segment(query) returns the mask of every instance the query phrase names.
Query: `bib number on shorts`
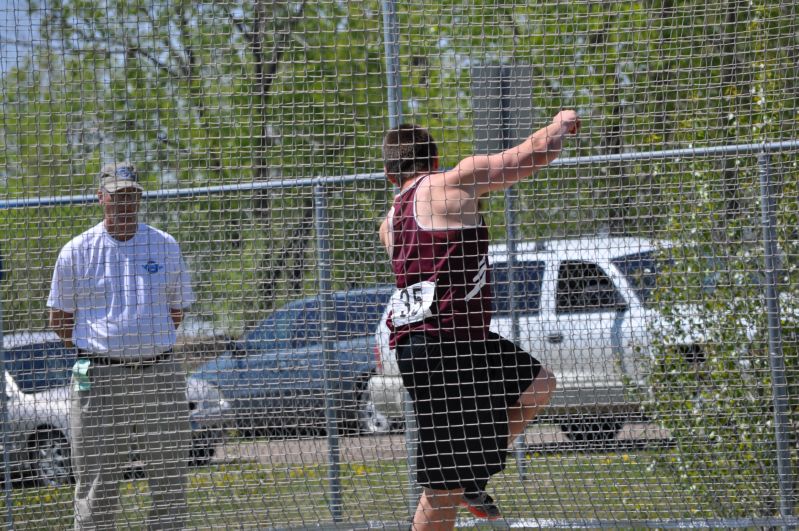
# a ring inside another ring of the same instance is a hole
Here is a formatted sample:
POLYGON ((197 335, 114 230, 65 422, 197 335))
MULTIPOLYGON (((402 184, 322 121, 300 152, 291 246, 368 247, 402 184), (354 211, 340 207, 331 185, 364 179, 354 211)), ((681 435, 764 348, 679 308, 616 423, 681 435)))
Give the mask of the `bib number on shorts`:
POLYGON ((435 282, 424 281, 404 288, 396 290, 389 301, 391 308, 391 318, 394 326, 402 326, 422 321, 432 315, 432 305, 435 298, 435 282))

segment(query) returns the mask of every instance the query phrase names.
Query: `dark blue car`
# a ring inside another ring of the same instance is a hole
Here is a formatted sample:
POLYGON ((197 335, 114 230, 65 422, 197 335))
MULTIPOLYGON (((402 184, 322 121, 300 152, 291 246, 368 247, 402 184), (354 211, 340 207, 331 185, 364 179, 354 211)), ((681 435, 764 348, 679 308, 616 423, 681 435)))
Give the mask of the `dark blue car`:
POLYGON ((388 421, 373 408, 366 385, 376 366, 375 343, 373 331, 394 288, 390 284, 375 287, 334 292, 325 299, 320 295, 294 301, 274 312, 236 342, 220 357, 199 367, 193 376, 215 384, 232 405, 238 426, 244 433, 265 434, 296 434, 319 433, 326 428, 326 410, 329 406, 337 414, 339 431, 345 433, 381 432, 388 429, 388 421), (325 300, 329 301, 328 314, 322 314, 325 300))

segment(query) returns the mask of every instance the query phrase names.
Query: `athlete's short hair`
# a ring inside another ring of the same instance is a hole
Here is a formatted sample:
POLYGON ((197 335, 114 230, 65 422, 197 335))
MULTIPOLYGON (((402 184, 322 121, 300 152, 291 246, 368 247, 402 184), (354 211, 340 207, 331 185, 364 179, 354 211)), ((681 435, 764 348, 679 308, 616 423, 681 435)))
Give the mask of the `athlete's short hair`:
POLYGON ((388 175, 397 177, 400 183, 420 172, 434 171, 438 152, 437 145, 427 130, 419 126, 408 124, 402 124, 390 130, 385 134, 382 149, 385 167, 388 175))

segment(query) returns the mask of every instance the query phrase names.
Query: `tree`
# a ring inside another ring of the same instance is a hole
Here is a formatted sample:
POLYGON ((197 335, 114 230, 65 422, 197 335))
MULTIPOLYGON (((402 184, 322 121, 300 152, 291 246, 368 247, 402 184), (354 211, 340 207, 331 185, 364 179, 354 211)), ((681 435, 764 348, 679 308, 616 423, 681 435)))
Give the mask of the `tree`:
MULTIPOLYGON (((110 158, 130 158, 140 163, 156 187, 262 182, 380 170, 379 138, 387 123, 381 13, 379 2, 326 0, 214 2, 112 0, 91 2, 29 0, 28 9, 41 20, 41 42, 24 66, 6 74, 2 83, 3 119, 1 164, 7 176, 7 197, 83 193, 92 187, 95 168, 110 158)), ((665 0, 529 4, 444 0, 433 5, 413 2, 398 5, 405 120, 427 124, 442 145, 444 167, 473 152, 470 65, 476 62, 511 62, 532 65, 535 75, 530 97, 539 123, 544 124, 560 107, 578 107, 587 125, 580 139, 570 145, 565 155, 591 155, 791 138, 795 134, 796 82, 795 7, 762 2, 665 0)), ((313 283, 311 189, 239 193, 178 202, 149 202, 147 218, 176 233, 187 245, 204 294, 202 311, 215 316, 235 315, 241 324, 253 322, 266 310, 313 283)), ((716 240, 728 242, 735 219, 752 220, 758 201, 741 189, 755 174, 732 155, 699 161, 642 161, 617 165, 548 170, 520 188, 521 234, 527 238, 619 231, 657 236, 687 221, 679 206, 696 200, 706 190, 723 189, 727 200, 713 230, 716 240)), ((389 197, 383 186, 363 185, 332 190, 332 205, 342 204, 341 214, 334 217, 335 281, 346 284, 385 273, 371 224, 338 200, 343 195, 374 212, 384 212, 389 197), (354 269, 349 263, 352 233, 364 260, 354 269)), ((53 238, 41 252, 50 259, 69 234, 55 221, 53 238)), ((504 218, 499 202, 489 202, 494 233, 503 232, 504 218)), ((37 211, 17 216, 17 226, 34 226, 37 211)), ((33 283, 40 292, 48 277, 43 270, 33 283)), ((736 237, 751 242, 758 234, 751 228, 736 237)), ((80 227, 81 208, 66 214, 80 227)))
MULTIPOLYGON (((156 1, 145 3, 116 0, 102 5, 65 0, 48 3, 45 11, 33 0, 28 9, 42 16, 42 46, 33 53, 29 68, 14 71, 4 79, 5 126, 2 132, 9 148, 2 162, 19 186, 9 190, 9 195, 29 195, 31 190, 76 193, 91 187, 94 170, 106 159, 132 158, 165 187, 265 181, 322 175, 355 173, 371 158, 373 132, 383 130, 381 33, 377 29, 380 13, 369 3, 285 2, 206 3, 156 1)), ((147 219, 176 233, 187 245, 200 283, 213 295, 202 301, 212 315, 230 304, 247 322, 304 287, 313 215, 309 190, 289 193, 254 191, 198 204, 149 202, 147 219), (230 302, 231 287, 240 294, 239 303, 230 302), (244 294, 254 304, 240 305, 244 294)), ((50 242, 49 255, 58 246, 50 242)), ((42 274, 35 284, 45 284, 42 274)), ((61 243, 70 235, 62 232, 61 243)))

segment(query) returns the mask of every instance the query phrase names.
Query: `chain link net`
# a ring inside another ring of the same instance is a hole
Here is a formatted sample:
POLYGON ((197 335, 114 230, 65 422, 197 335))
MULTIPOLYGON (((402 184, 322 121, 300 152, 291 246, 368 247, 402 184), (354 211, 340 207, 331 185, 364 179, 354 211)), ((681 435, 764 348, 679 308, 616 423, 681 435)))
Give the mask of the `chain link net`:
MULTIPOLYGON (((394 276, 377 232, 397 190, 384 180, 381 144, 385 130, 401 122, 427 126, 438 144, 444 170, 473 154, 494 153, 518 144, 563 109, 576 109, 583 126, 552 165, 506 192, 493 193, 481 202, 491 235, 496 312, 491 326, 541 360, 559 379, 553 402, 513 445, 506 470, 489 482, 505 527, 749 527, 794 525, 799 321, 797 282, 797 121, 799 48, 796 4, 784 0, 492 1, 338 1, 0 0, 0 202, 2 275, 0 305, 5 370, 4 433, 4 518, 17 529, 72 528, 76 492, 75 425, 70 426, 70 394, 76 394, 76 353, 50 331, 47 302, 57 258, 64 244, 102 221, 97 174, 104 164, 126 160, 135 163, 143 190, 138 220, 171 234, 178 243, 196 296, 178 329, 173 355, 188 392, 168 409, 189 408, 189 424, 162 424, 154 437, 160 441, 191 441, 184 483, 187 511, 163 515, 154 528, 407 528, 419 491, 414 479, 415 426, 392 353, 381 342, 379 320, 393 290, 394 276)), ((146 529, 152 506, 172 503, 151 494, 164 467, 152 468, 133 441, 151 418, 146 399, 110 443, 118 455, 117 528, 146 529)), ((461 510, 457 525, 466 528, 485 525, 461 510)))

